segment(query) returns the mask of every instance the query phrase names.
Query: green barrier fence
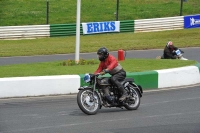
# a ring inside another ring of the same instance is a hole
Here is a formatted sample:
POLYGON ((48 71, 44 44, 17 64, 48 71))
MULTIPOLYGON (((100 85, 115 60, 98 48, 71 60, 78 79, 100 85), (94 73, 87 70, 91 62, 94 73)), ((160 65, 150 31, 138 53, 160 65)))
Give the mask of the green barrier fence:
MULTIPOLYGON (((149 71, 145 72, 141 72, 127 73, 127 78, 133 78, 135 82, 137 85, 141 85, 144 90, 153 89, 159 88, 158 87, 158 73, 155 71, 149 71)), ((86 86, 89 84, 85 83, 84 84, 83 76, 84 78, 84 74, 81 74, 79 75, 80 77, 81 86, 86 86)), ((109 76, 111 75, 107 74, 103 77, 111 77, 109 76)))
MULTIPOLYGON (((50 37, 68 36, 75 36, 76 34, 76 24, 51 24, 50 27, 50 37)), ((120 21, 120 32, 134 32, 134 20, 127 20, 125 21, 120 21)), ((83 35, 82 23, 81 25, 80 23, 80 34, 83 35)), ((97 33, 100 34, 109 34, 106 32, 104 33, 97 33)), ((119 33, 117 32, 109 32, 112 33, 119 33)), ((93 35, 95 34, 90 34, 93 35)))
POLYGON ((199 74, 200 72, 200 63, 199 63, 194 66, 197 66, 199 69, 199 74))
POLYGON ((120 32, 134 32, 134 20, 128 20, 126 21, 120 21, 120 32))
MULTIPOLYGON (((50 37, 67 36, 72 36, 76 35, 76 24, 52 24, 54 25, 50 25, 50 37)), ((80 34, 83 34, 82 29, 82 25, 80 25, 80 32, 81 30, 80 34)))
POLYGON ((133 78, 135 82, 137 85, 141 85, 143 89, 147 90, 150 89, 154 89, 158 88, 158 73, 155 71, 148 71, 144 72, 141 72, 127 73, 127 77, 132 78, 133 78))

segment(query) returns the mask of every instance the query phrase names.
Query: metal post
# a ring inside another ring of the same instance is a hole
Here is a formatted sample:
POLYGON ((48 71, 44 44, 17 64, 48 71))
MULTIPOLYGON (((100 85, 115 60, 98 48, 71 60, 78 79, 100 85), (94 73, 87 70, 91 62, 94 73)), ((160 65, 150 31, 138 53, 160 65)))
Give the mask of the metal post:
POLYGON ((183 4, 183 0, 181 0, 180 12, 180 16, 182 16, 182 10, 183 4))
POLYGON ((77 11, 76 26, 76 47, 75 60, 78 65, 79 59, 80 45, 80 16, 81 4, 81 0, 77 0, 77 11))
POLYGON ((49 24, 49 0, 46 0, 46 7, 47 5, 46 12, 46 24, 49 24))
POLYGON ((118 16, 119 12, 118 14, 119 10, 119 0, 117 0, 117 1, 116 14, 116 21, 118 21, 118 16))

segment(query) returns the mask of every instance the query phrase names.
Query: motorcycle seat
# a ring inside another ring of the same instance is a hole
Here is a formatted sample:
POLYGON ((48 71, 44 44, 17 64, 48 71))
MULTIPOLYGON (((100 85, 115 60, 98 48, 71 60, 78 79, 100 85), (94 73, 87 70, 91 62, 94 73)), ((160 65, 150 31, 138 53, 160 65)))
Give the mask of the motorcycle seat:
POLYGON ((132 78, 125 78, 125 80, 120 83, 123 84, 126 82, 134 82, 134 79, 132 78))
POLYGON ((132 78, 125 78, 125 81, 129 81, 134 82, 134 79, 132 78))

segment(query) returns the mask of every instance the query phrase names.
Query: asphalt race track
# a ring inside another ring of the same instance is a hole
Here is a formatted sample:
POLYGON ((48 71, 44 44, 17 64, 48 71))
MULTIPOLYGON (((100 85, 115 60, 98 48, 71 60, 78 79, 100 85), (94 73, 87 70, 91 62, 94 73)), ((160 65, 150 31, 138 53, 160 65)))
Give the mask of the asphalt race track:
MULTIPOLYGON (((75 58, 75 54, 61 54, 59 55, 45 55, 39 56, 41 55, 35 56, 27 56, 9 57, 0 57, 0 65, 1 65, 20 64, 25 63, 44 62, 48 62, 52 61, 65 60, 71 59, 74 60, 75 58)), ((127 51, 126 54, 126 58, 155 58, 163 54, 163 49, 158 49, 154 50, 137 50, 127 51)), ((194 48, 182 48, 182 49, 184 52, 183 56, 188 59, 191 60, 195 60, 199 62, 200 62, 200 47, 196 47, 194 48)), ((97 57, 96 52, 94 53, 86 53, 80 54, 80 58, 87 59, 96 59, 97 57)), ((115 52, 109 52, 112 54, 117 58, 117 51, 115 52)))
MULTIPOLYGON (((129 111, 125 109, 115 108, 103 108, 95 115, 88 116, 81 111, 78 106, 76 100, 76 95, 63 95, 57 96, 35 97, 16 98, 0 99, 0 133, 139 133, 190 133, 200 133, 200 84, 195 86, 190 86, 179 88, 169 88, 172 90, 165 90, 145 91, 141 100, 141 104, 138 110, 133 111, 129 111)), ((0 64, 4 65, 22 63, 40 62, 49 61, 61 60, 70 58, 74 58, 74 54, 70 55, 65 55, 38 56, 26 57, 8 57, 0 58, 0 64)), ((154 58, 157 56, 162 54, 162 50, 142 50, 140 51, 127 51, 127 58, 154 58)), ((184 57, 193 60, 200 62, 200 48, 185 48, 184 51, 184 57)), ((81 54, 81 57, 90 58, 96 58, 96 53, 92 53, 88 54, 81 54)), ((111 52, 116 56, 117 56, 117 52, 111 52)))
POLYGON ((133 111, 129 111, 125 109, 115 108, 103 108, 95 115, 85 115, 79 108, 76 101, 76 95, 69 95, 46 97, 37 97, 5 99, 0 99, 0 133, 140 133, 190 133, 200 133, 200 86, 188 87, 179 89, 164 91, 145 92, 141 100, 141 105, 138 110, 133 111))

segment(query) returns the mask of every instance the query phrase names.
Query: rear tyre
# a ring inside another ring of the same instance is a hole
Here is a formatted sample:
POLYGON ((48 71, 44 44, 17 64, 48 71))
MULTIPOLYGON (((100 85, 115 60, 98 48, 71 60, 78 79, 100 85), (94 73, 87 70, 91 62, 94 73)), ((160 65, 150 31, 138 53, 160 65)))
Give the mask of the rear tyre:
POLYGON ((77 102, 79 107, 84 113, 89 115, 93 115, 97 113, 100 107, 100 100, 98 95, 95 91, 93 96, 93 91, 90 89, 83 89, 85 90, 80 90, 77 95, 77 102))
POLYGON ((128 86, 130 90, 129 94, 130 96, 126 101, 125 105, 123 106, 128 110, 137 110, 140 105, 140 95, 138 91, 139 87, 138 89, 138 86, 134 86, 130 84, 128 86))

